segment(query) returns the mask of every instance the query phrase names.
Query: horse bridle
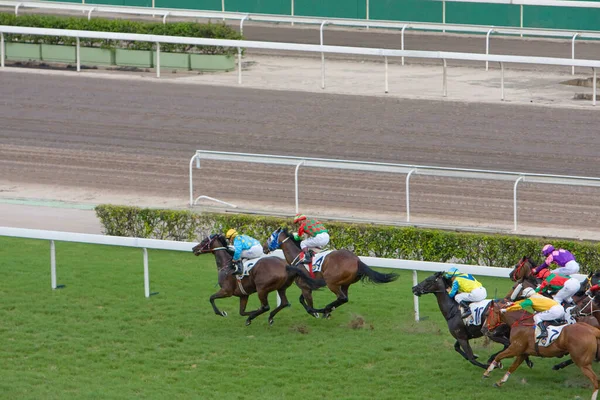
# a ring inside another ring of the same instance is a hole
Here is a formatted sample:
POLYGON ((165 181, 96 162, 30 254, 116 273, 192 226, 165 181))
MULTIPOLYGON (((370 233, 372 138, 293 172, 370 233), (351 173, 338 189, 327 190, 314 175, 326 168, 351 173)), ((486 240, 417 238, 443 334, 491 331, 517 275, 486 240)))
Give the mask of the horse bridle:
POLYGON ((204 246, 200 249, 200 253, 214 252, 218 250, 227 250, 227 247, 223 247, 209 248, 212 244, 219 237, 218 233, 213 235, 208 238, 210 239, 205 246, 204 246))

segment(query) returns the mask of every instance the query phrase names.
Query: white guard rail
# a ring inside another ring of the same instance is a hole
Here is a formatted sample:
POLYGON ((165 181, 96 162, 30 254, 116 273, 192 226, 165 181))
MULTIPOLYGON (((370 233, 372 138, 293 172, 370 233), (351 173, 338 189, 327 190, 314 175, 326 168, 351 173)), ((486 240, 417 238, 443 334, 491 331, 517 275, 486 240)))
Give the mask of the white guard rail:
MULTIPOLYGON (((319 25, 320 44, 324 45, 324 26, 331 26, 377 28, 401 30, 401 50, 405 50, 405 30, 436 31, 462 33, 478 33, 485 34, 485 51, 489 55, 491 34, 529 36, 539 36, 571 39, 571 58, 575 60, 575 43, 577 38, 584 39, 600 39, 600 32, 529 28, 523 28, 523 4, 555 6, 599 8, 600 3, 556 0, 539 1, 533 0, 523 0, 518 3, 508 0, 436 0, 443 2, 443 23, 432 23, 401 21, 369 20, 368 15, 368 0, 367 0, 367 19, 318 18, 294 16, 292 0, 292 16, 230 12, 223 12, 196 10, 185 10, 168 8, 91 5, 81 4, 49 2, 24 2, 8 0, 0 0, 0 7, 13 7, 17 16, 20 8, 46 9, 64 11, 80 11, 86 13, 90 20, 93 13, 125 14, 155 16, 162 16, 163 23, 167 23, 167 17, 186 18, 220 19, 240 21, 240 33, 243 33, 243 26, 245 21, 315 25, 319 25), (521 21, 520 28, 457 24, 447 24, 445 16, 445 1, 468 2, 485 2, 501 4, 521 4, 521 21)), ((572 66, 573 76, 576 68, 572 66)), ((486 70, 490 67, 486 61, 486 70)), ((401 63, 404 65, 404 56, 401 63)))
POLYGON ((232 207, 237 207, 233 204, 202 195, 194 198, 193 173, 193 167, 201 169, 201 160, 216 160, 221 161, 272 164, 295 166, 295 213, 299 212, 298 181, 299 167, 309 167, 339 169, 362 171, 406 174, 406 222, 410 222, 410 179, 413 174, 457 178, 501 180, 514 182, 513 194, 514 231, 516 232, 518 227, 517 222, 518 211, 517 198, 517 188, 520 182, 562 185, 600 187, 600 178, 575 176, 540 174, 504 171, 453 168, 387 163, 299 157, 287 156, 197 150, 190 160, 189 167, 189 176, 190 206, 194 206, 200 199, 206 199, 218 202, 232 207))
MULTIPOLYGON (((47 240, 50 240, 51 276, 51 288, 56 289, 61 286, 56 285, 56 264, 55 241, 61 241, 103 245, 110 245, 139 248, 143 248, 144 277, 145 297, 150 297, 149 272, 147 249, 152 249, 190 252, 197 243, 122 237, 40 230, 4 227, 0 227, 0 236, 47 240)), ((508 277, 510 269, 506 268, 427 262, 369 257, 359 257, 369 266, 413 271, 413 285, 418 284, 417 271, 425 271, 434 272, 447 270, 450 265, 456 266, 463 272, 482 276, 499 277, 508 277)), ((419 322, 419 306, 418 297, 414 296, 414 304, 415 320, 419 322)), ((283 258, 283 253, 279 249, 274 255, 283 258)))
POLYGON ((325 68, 324 53, 346 54, 383 57, 385 65, 384 73, 385 93, 388 93, 388 57, 410 57, 442 60, 443 65, 442 94, 447 97, 447 60, 498 62, 501 67, 501 99, 504 100, 504 63, 518 63, 548 65, 590 67, 593 71, 593 89, 592 104, 596 106, 597 78, 596 69, 600 67, 600 60, 582 60, 558 58, 501 55, 432 51, 397 50, 355 47, 316 45, 271 42, 245 41, 153 35, 52 29, 8 26, 0 26, 0 67, 5 68, 5 42, 4 35, 8 33, 36 35, 63 36, 77 38, 76 47, 77 71, 81 71, 80 62, 80 44, 79 38, 92 38, 116 40, 151 42, 156 43, 156 75, 160 78, 160 43, 174 43, 207 46, 238 47, 238 83, 242 82, 241 48, 252 48, 274 50, 310 52, 318 52, 322 53, 321 74, 321 88, 325 89, 325 68))

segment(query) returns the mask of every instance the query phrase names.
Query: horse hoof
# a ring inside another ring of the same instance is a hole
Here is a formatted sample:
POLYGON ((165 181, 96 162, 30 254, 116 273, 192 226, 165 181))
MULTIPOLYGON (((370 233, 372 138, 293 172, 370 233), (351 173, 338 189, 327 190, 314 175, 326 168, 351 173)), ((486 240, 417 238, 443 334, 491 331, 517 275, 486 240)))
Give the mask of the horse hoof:
POLYGON ((316 313, 312 313, 311 315, 316 318, 318 319, 320 318, 320 314, 315 312, 316 313))
POLYGON ((499 388, 500 388, 502 384, 498 382, 497 382, 492 386, 499 388))
POLYGON ((329 320, 331 317, 331 313, 324 313, 324 318, 329 320))
POLYGON ((252 320, 251 319, 247 319, 245 323, 246 326, 249 326, 252 322, 252 320))
POLYGON ((221 311, 221 316, 226 317, 228 316, 226 315, 228 315, 226 311, 221 311))
POLYGON ((274 321, 274 319, 272 318, 270 318, 268 319, 269 325, 273 325, 274 321))
POLYGON ((485 372, 482 377, 484 379, 488 379, 489 378, 489 374, 485 374, 485 372))
POLYGON ((503 369, 503 364, 500 362, 499 362, 496 364, 496 368, 501 369, 503 369))

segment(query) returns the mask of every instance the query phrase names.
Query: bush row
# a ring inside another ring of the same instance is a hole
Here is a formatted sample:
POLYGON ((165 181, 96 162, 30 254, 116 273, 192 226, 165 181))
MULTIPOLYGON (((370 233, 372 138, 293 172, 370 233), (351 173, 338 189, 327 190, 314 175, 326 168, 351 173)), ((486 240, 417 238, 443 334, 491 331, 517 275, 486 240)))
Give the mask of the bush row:
MULTIPOLYGON (((522 256, 532 256, 541 262, 540 251, 546 241, 539 239, 505 235, 471 233, 366 224, 355 224, 336 222, 326 222, 331 237, 330 246, 337 249, 346 248, 362 256, 369 256, 439 262, 453 262, 463 264, 511 267, 515 265, 522 256)), ((278 227, 291 227, 291 219, 237 214, 217 214, 209 213, 199 214, 184 210, 178 211, 107 205, 99 205, 95 209, 107 235, 138 237, 185 241, 199 241, 211 233, 223 232, 232 227, 263 242, 278 227)), ((581 273, 594 271, 600 268, 600 243, 563 240, 552 240, 553 246, 567 248, 574 253, 582 268, 581 273)))
MULTIPOLYGON (((0 25, 76 30, 127 33, 223 39, 242 40, 242 35, 223 23, 212 23, 204 24, 188 22, 159 23, 116 19, 96 18, 91 19, 76 17, 67 17, 48 15, 26 15, 16 16, 11 13, 0 13, 0 25)), ((183 53, 222 54, 231 55, 237 52, 237 48, 230 48, 210 46, 197 46, 182 44, 175 44, 161 43, 161 50, 166 52, 183 53)), ((136 50, 152 50, 156 44, 149 42, 133 42, 86 38, 80 38, 81 46, 91 47, 114 48, 124 48, 136 50)), ((53 36, 6 34, 6 40, 13 42, 62 45, 75 45, 76 38, 53 36)))

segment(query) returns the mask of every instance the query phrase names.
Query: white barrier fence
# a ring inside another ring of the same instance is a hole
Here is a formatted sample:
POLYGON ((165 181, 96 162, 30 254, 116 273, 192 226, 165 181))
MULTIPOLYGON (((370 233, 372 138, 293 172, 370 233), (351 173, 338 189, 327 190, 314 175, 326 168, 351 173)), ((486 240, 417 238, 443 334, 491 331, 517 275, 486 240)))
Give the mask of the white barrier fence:
MULTIPOLYGON (((511 0, 437 0, 443 2, 443 24, 401 21, 368 20, 368 0, 367 1, 367 20, 355 19, 300 17, 294 16, 292 0, 292 16, 227 12, 203 11, 162 8, 132 7, 121 6, 85 5, 85 0, 81 5, 70 3, 38 2, 25 2, 0 0, 0 6, 13 7, 17 16, 20 8, 47 9, 65 11, 80 11, 86 13, 90 20, 93 12, 100 13, 162 16, 163 23, 167 23, 167 17, 188 18, 195 18, 233 20, 240 21, 240 30, 242 34, 245 21, 314 25, 319 25, 320 45, 324 45, 324 27, 329 26, 356 27, 394 29, 401 30, 401 50, 405 50, 405 30, 436 31, 462 33, 478 33, 485 34, 485 54, 489 54, 491 34, 530 36, 538 36, 564 38, 571 40, 571 59, 575 59, 575 42, 577 38, 584 39, 600 39, 600 32, 529 28, 523 28, 523 5, 543 5, 550 6, 598 8, 600 3, 554 0, 539 1, 535 0, 522 0, 518 3, 511 0), (521 4, 521 28, 457 24, 445 24, 445 1, 504 4, 521 4), (580 5, 573 6, 576 3, 580 5)), ((575 66, 571 66, 573 75, 575 72, 575 66)), ((486 71, 489 66, 486 60, 486 71)), ((404 65, 404 56, 401 63, 404 65)))
POLYGON ((548 65, 589 67, 593 69, 592 94, 592 104, 596 106, 597 78, 596 68, 600 68, 600 60, 581 60, 558 58, 502 55, 488 55, 484 54, 431 51, 398 50, 352 47, 252 41, 244 41, 138 34, 68 30, 6 26, 0 26, 0 67, 5 68, 5 42, 4 35, 8 33, 21 34, 73 37, 77 39, 76 48, 77 71, 81 71, 80 58, 80 38, 92 38, 116 40, 151 42, 156 44, 156 75, 160 78, 160 43, 173 43, 206 46, 238 47, 238 84, 242 83, 241 47, 250 48, 321 53, 321 88, 325 89, 325 53, 331 53, 383 57, 385 66, 384 71, 385 93, 388 93, 388 57, 409 57, 441 60, 443 64, 442 95, 447 97, 447 60, 498 62, 501 68, 501 99, 504 100, 504 63, 518 63, 548 65))
MULTIPOLYGON (((150 297, 150 287, 147 249, 181 251, 190 252, 197 243, 123 237, 74 233, 55 231, 39 230, 5 227, 0 227, 0 236, 47 240, 50 240, 51 276, 51 288, 56 289, 60 287, 57 283, 57 275, 55 241, 60 241, 104 245, 109 245, 138 248, 143 249, 144 289, 146 298, 150 297)), ((413 285, 418 284, 417 271, 424 271, 435 272, 447 270, 450 264, 370 257, 360 257, 368 266, 405 270, 412 270, 413 285)), ((458 267, 462 272, 474 274, 481 276, 500 277, 508 277, 510 270, 506 268, 467 265, 451 264, 458 267)), ((419 304, 418 297, 414 296, 414 304, 415 320, 419 322, 419 304)), ((279 250, 272 254, 283 258, 283 253, 279 250)))
POLYGON ((204 195, 194 197, 193 172, 193 167, 200 169, 202 159, 207 160, 286 165, 295 167, 295 213, 299 212, 298 174, 300 167, 322 168, 405 174, 406 200, 406 222, 410 222, 410 179, 412 175, 418 175, 441 176, 455 178, 498 180, 514 182, 513 189, 513 211, 514 229, 515 233, 518 227, 517 220, 518 215, 517 190, 519 183, 523 182, 544 184, 600 187, 600 178, 590 177, 538 174, 519 172, 468 169, 373 162, 286 156, 197 150, 190 160, 189 167, 189 203, 191 207, 201 199, 211 200, 235 208, 236 205, 204 195))

